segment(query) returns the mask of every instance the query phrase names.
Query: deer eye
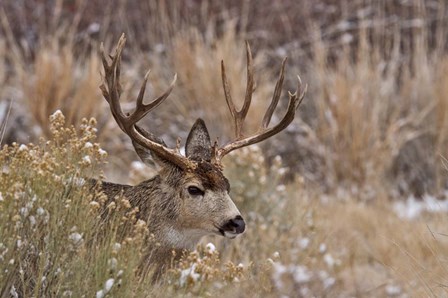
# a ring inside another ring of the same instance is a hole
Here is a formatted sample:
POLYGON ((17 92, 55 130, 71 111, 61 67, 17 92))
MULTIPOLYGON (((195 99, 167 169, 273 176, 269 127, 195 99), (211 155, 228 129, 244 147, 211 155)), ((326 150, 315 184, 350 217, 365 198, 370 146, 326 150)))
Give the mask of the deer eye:
POLYGON ((199 196, 199 195, 203 196, 204 195, 204 191, 199 188, 195 186, 189 186, 188 189, 189 194, 195 196, 199 196))

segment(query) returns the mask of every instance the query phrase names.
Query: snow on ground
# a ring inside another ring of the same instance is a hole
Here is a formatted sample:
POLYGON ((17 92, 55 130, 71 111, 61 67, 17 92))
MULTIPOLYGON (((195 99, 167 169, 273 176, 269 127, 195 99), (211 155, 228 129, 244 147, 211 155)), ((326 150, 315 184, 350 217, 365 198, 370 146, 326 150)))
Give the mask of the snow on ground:
POLYGON ((398 201, 393 204, 393 210, 400 218, 409 220, 414 219, 420 216, 424 212, 435 213, 444 212, 448 212, 448 200, 439 200, 433 196, 425 195, 422 199, 416 199, 413 195, 404 201, 398 201))

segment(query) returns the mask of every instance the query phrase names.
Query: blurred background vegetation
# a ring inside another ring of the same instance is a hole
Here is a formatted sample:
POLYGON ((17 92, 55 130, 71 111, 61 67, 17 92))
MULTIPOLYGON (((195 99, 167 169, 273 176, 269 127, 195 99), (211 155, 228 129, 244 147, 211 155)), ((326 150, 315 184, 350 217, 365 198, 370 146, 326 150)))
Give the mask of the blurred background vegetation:
MULTIPOLYGON (((149 128, 173 147, 178 136, 184 139, 197 116, 204 118, 212 135, 224 142, 231 138, 233 129, 221 86, 220 61, 224 60, 235 99, 243 100, 246 85, 244 41, 249 40, 254 54, 256 89, 247 125, 247 132, 256 130, 272 95, 282 59, 288 57, 284 91, 279 110, 273 121, 281 117, 286 105, 286 91, 295 89, 297 73, 308 86, 308 92, 295 120, 285 131, 254 148, 228 158, 227 174, 235 188, 234 197, 241 209, 249 215, 252 231, 232 249, 222 244, 227 257, 253 261, 245 250, 258 250, 254 243, 264 243, 256 259, 265 259, 275 251, 287 250, 286 256, 273 274, 258 276, 257 282, 273 279, 267 290, 277 289, 277 294, 328 295, 335 293, 359 296, 422 294, 431 296, 447 292, 446 237, 442 242, 431 232, 428 243, 425 233, 446 224, 448 220, 442 215, 424 217, 418 222, 401 221, 391 210, 394 202, 423 202, 430 199, 435 208, 417 207, 426 210, 440 210, 446 198, 448 183, 445 158, 448 154, 448 58, 447 51, 448 5, 445 0, 387 0, 355 1, 321 0, 165 1, 18 0, 0 2, 0 144, 36 142, 40 136, 51 137, 49 116, 59 109, 64 113, 66 124, 81 125, 83 118, 95 117, 97 121, 97 140, 109 154, 108 162, 103 168, 108 181, 136 183, 155 173, 149 169, 142 169, 127 137, 118 129, 99 90, 101 79, 100 42, 111 52, 122 32, 128 37, 123 64, 124 108, 132 108, 143 76, 148 68, 152 69, 147 90, 147 98, 157 96, 169 83, 174 73, 178 74, 177 84, 169 99, 144 119, 142 125, 149 128), (308 268, 330 266, 333 283, 327 288, 313 278, 302 280, 296 276, 318 276, 318 272, 305 274, 302 267, 287 267, 300 263, 308 268), (321 250, 320 242, 333 243, 342 263, 330 263, 326 248, 321 250), (292 224, 282 223, 281 218, 288 218, 292 224), (371 276, 360 281, 359 276, 371 276)), ((254 285, 250 283, 242 285, 243 290, 254 285)))
POLYGON ((222 92, 219 64, 222 59, 228 64, 231 85, 236 98, 243 98, 245 72, 244 39, 251 43, 255 56, 257 90, 247 129, 255 129, 272 93, 282 57, 288 56, 286 90, 294 90, 296 74, 300 74, 310 88, 297 120, 282 134, 262 146, 269 163, 277 155, 281 155, 289 171, 286 178, 303 177, 314 186, 330 192, 341 187, 357 192, 365 199, 373 198, 377 192, 384 192, 394 197, 412 194, 419 198, 428 193, 443 197, 447 184, 443 159, 447 154, 447 108, 446 3, 442 1, 333 1, 329 0, 309 1, 122 1, 5 1, 1 2, 0 77, 0 118, 2 125, 2 143, 33 141, 42 134, 48 135, 48 116, 57 109, 63 110, 69 123, 78 124, 83 117, 96 117, 99 123, 99 136, 111 153, 109 177, 114 180, 127 178, 118 172, 133 156, 128 142, 113 123, 98 89, 101 65, 98 56, 99 43, 103 42, 110 51, 123 31, 129 37, 125 54, 124 97, 131 107, 143 75, 148 68, 152 69, 148 96, 156 96, 169 82, 174 72, 179 74, 178 83, 169 101, 151 114, 146 121, 149 126, 173 145, 177 136, 184 137, 196 117, 202 117, 206 120, 213 135, 226 142, 231 136, 232 127, 222 92))

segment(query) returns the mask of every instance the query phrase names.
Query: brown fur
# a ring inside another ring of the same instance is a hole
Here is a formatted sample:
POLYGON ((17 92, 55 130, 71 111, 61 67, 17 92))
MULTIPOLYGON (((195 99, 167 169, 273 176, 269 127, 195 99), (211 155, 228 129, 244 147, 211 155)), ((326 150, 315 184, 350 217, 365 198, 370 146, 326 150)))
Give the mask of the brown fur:
POLYGON ((191 230, 208 230, 210 234, 218 234, 218 230, 214 231, 210 228, 222 226, 229 219, 228 214, 223 213, 228 207, 228 196, 214 194, 227 194, 230 188, 228 181, 219 168, 208 162, 199 162, 197 168, 193 171, 184 171, 174 166, 162 168, 158 175, 135 186, 124 185, 105 182, 100 183, 102 190, 109 200, 121 195, 128 199, 132 207, 138 207, 139 211, 137 217, 147 223, 150 233, 154 234, 156 240, 161 245, 149 247, 141 268, 142 272, 148 272, 150 268, 154 268, 156 279, 168 267, 173 259, 173 250, 177 258, 181 256, 183 250, 193 248, 202 235, 198 235, 196 240, 194 236, 183 243, 183 239, 179 239, 179 245, 173 246, 177 239, 169 239, 177 234, 170 235, 169 231, 176 231, 181 232, 191 230), (199 198, 190 198, 185 187, 192 184, 199 185, 205 190, 206 196, 199 198))

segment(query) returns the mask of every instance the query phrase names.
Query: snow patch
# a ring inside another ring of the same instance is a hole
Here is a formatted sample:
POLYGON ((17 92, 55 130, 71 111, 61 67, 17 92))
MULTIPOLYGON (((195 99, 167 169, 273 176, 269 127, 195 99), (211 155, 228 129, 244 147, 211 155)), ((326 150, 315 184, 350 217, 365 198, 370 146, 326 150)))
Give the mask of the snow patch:
POLYGON ((87 164, 91 164, 91 160, 90 156, 87 155, 83 157, 82 160, 83 162, 87 164))
POLYGON ((298 240, 298 244, 301 249, 305 249, 309 246, 310 242, 310 239, 305 237, 306 238, 302 238, 298 240))
POLYGON ((27 146, 23 144, 21 144, 18 149, 18 152, 27 151, 29 150, 27 146))
POLYGON ((181 287, 184 287, 187 283, 188 280, 193 280, 191 281, 196 282, 199 280, 200 276, 200 274, 195 272, 196 266, 196 264, 194 264, 189 268, 185 269, 181 271, 181 275, 179 281, 181 287))
POLYGON ((96 298, 102 298, 106 295, 105 294, 103 290, 101 290, 96 293, 96 298))
POLYGON ((10 290, 10 295, 15 298, 18 298, 19 296, 14 285, 13 284, 10 290))
POLYGON ((216 250, 216 248, 214 244, 213 243, 209 243, 206 245, 206 249, 209 254, 211 254, 215 252, 216 250))
POLYGON ((321 243, 319 246, 319 252, 323 254, 324 253, 327 251, 327 247, 325 243, 321 243))
POLYGON ((105 282, 104 288, 104 292, 107 293, 109 292, 114 284, 115 280, 114 282, 114 279, 111 278, 109 279, 105 282))
POLYGON ((282 276, 285 274, 290 274, 293 278, 295 282, 299 284, 303 284, 308 282, 312 279, 313 273, 306 266, 296 265, 284 265, 280 263, 274 262, 273 265, 273 279, 276 285, 276 287, 280 289, 283 288, 282 276))
POLYGON ((112 277, 105 282, 103 289, 100 290, 96 292, 96 298, 101 298, 105 297, 107 293, 111 290, 115 282, 115 281, 112 277))
POLYGON ((121 244, 116 242, 117 243, 114 243, 112 247, 113 251, 118 252, 119 252, 121 248, 121 244))
POLYGON ((310 281, 312 277, 312 272, 309 271, 307 267, 303 266, 297 266, 293 267, 292 273, 295 281, 299 283, 305 283, 310 281))
POLYGON ((71 241, 74 245, 78 245, 82 243, 83 239, 82 240, 82 235, 76 232, 69 234, 69 240, 71 240, 71 241))
POLYGON ((326 263, 328 267, 333 268, 334 266, 337 262, 331 255, 330 253, 326 253, 323 258, 325 263, 326 263))
POLYGON ((387 285, 385 289, 386 293, 390 296, 397 296, 401 294, 402 292, 402 290, 400 286, 394 285, 387 285))
POLYGON ((324 287, 324 289, 326 289, 330 288, 335 284, 336 280, 335 278, 331 277, 328 273, 328 272, 321 270, 318 275, 322 282, 324 287))
POLYGON ((100 157, 104 157, 103 158, 107 156, 107 152, 106 151, 102 149, 98 149, 98 155, 99 153, 100 157))
POLYGON ((59 116, 63 116, 63 115, 62 111, 58 109, 59 110, 57 110, 51 115, 49 116, 53 118, 59 116))
POLYGON ((94 23, 91 23, 88 27, 86 31, 90 34, 92 34, 96 33, 100 31, 100 24, 96 22, 92 22, 94 23))
POLYGON ((411 196, 406 200, 397 202, 393 204, 393 209, 397 216, 403 219, 411 220, 416 218, 420 216, 424 212, 435 213, 444 212, 448 212, 448 200, 439 200, 434 197, 429 195, 425 195, 422 199, 417 199, 413 196, 411 196))

